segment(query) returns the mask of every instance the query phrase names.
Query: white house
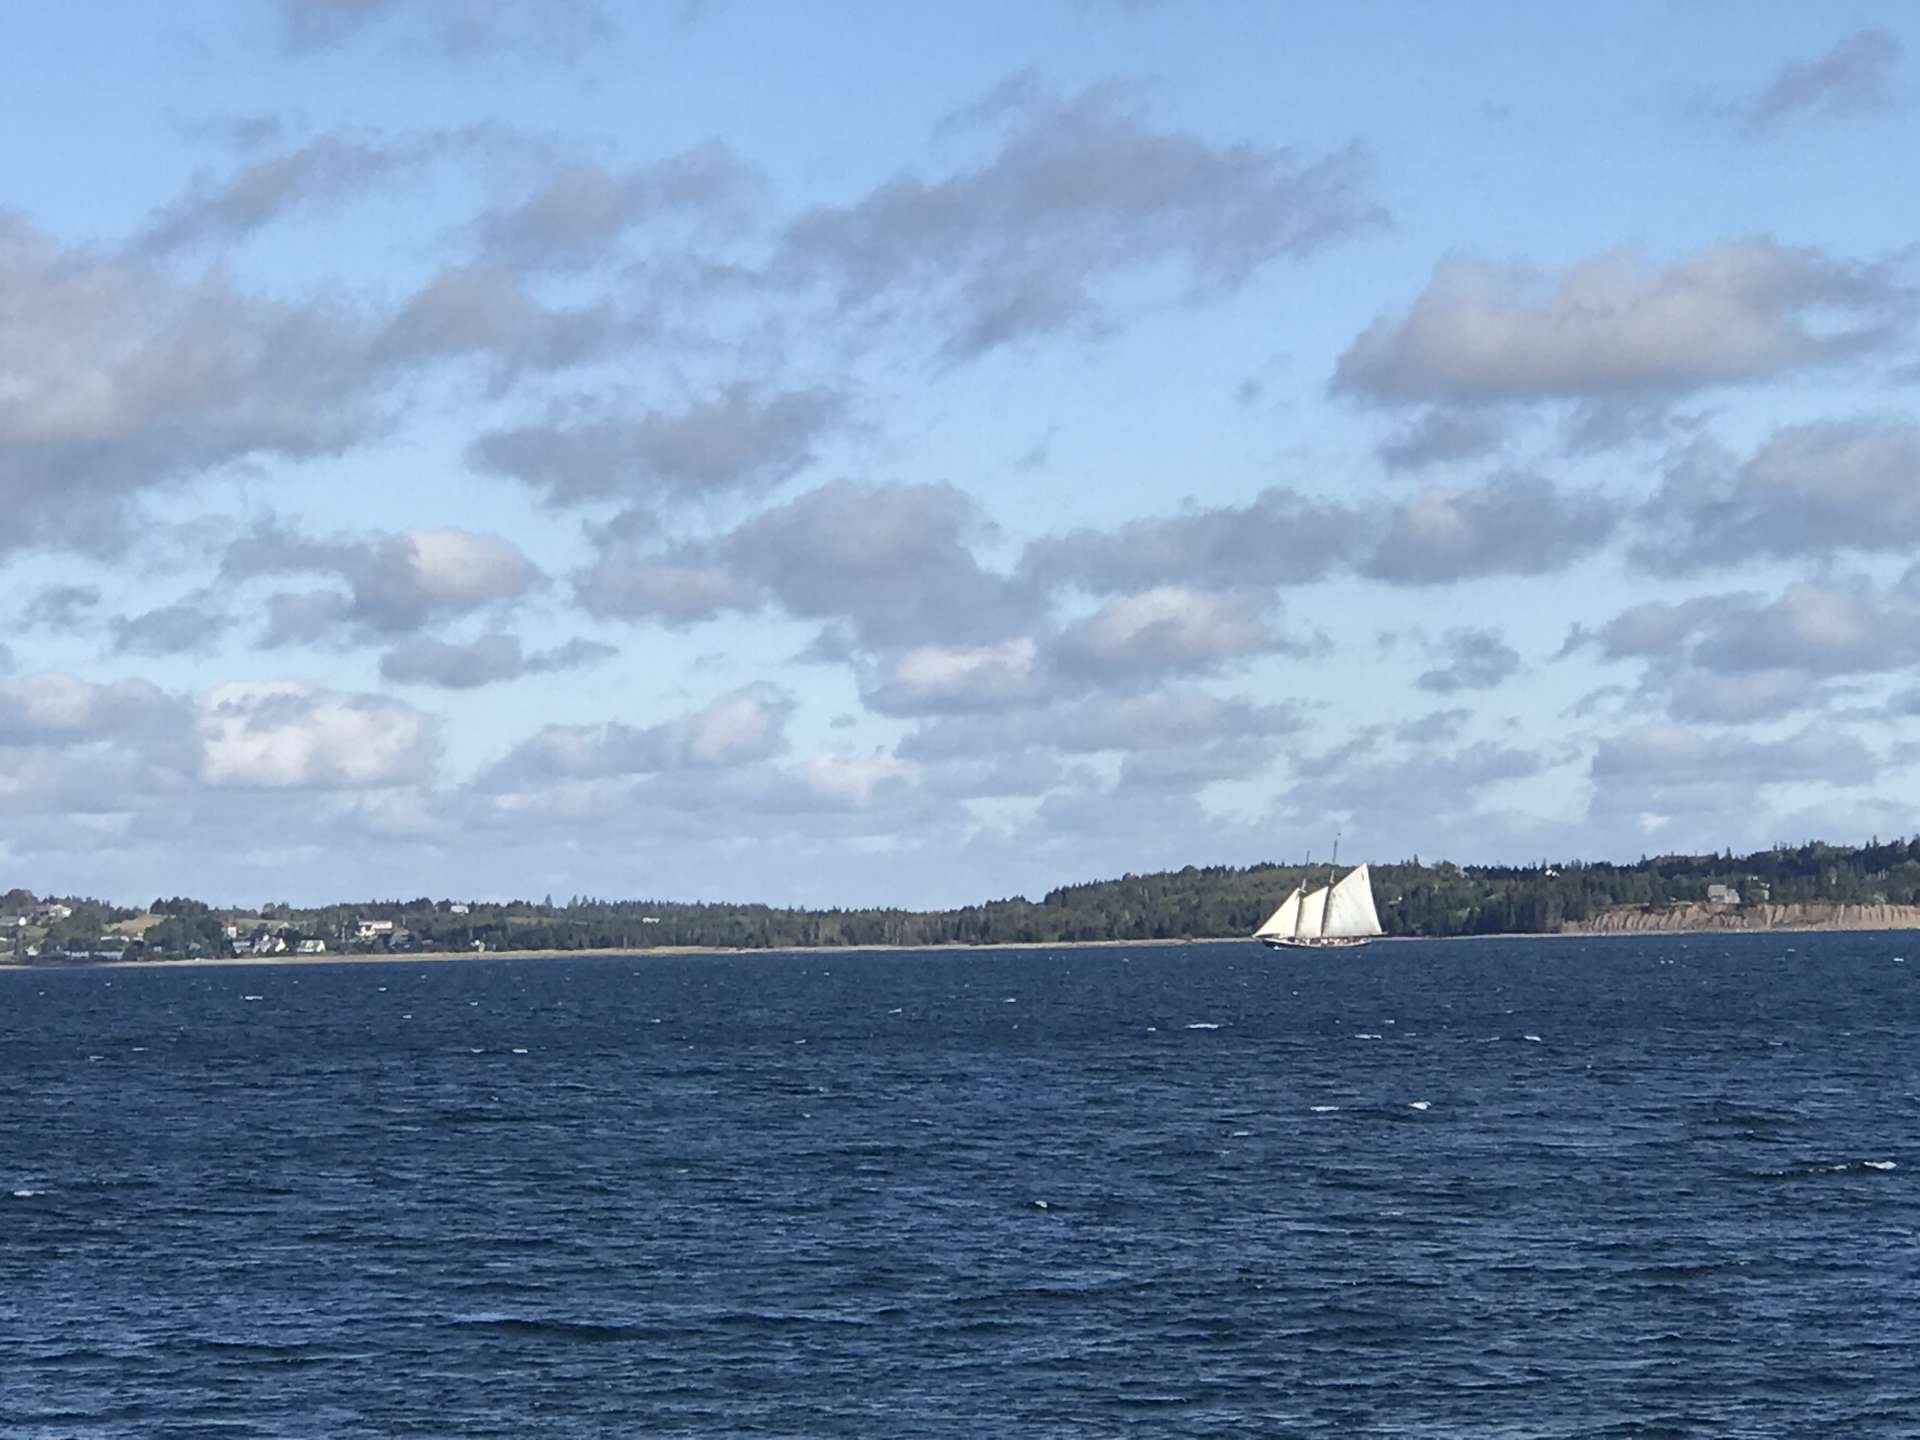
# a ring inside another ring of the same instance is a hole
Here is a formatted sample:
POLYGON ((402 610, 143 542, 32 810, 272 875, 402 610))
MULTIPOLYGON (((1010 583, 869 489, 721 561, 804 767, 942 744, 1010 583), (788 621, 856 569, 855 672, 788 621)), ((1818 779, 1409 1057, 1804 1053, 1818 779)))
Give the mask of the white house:
POLYGON ((356 939, 369 939, 394 933, 395 923, 391 920, 359 920, 356 924, 356 939))
POLYGON ((1707 889, 1707 902, 1713 904, 1739 905, 1741 896, 1737 888, 1723 884, 1710 884, 1707 889))

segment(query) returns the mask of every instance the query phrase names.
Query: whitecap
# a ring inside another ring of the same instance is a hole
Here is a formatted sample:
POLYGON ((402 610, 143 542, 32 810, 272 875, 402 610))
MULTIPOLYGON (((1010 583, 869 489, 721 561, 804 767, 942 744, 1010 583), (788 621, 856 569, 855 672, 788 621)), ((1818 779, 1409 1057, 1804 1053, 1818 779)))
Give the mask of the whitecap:
POLYGON ((1040 1199, 1035 1199, 1032 1203, 1034 1207, 1043 1210, 1051 1209, 1048 1201, 1040 1199))
POLYGON ((12 1198, 26 1199, 40 1197, 49 1193, 43 1189, 19 1188, 10 1192, 12 1198))
POLYGON ((1423 1100, 1418 1100, 1410 1102, 1408 1107, 1423 1112, 1430 1108, 1430 1102, 1423 1100))
POLYGON ((1017 1003, 1017 997, 1009 996, 1004 998, 1003 1002, 1008 1004, 1017 1003))
POLYGON ((1252 1132, 1248 1130, 1236 1130, 1230 1132, 1229 1138, 1245 1138, 1251 1136, 1252 1132))
POLYGON ((527 1055, 530 1051, 525 1047, 514 1047, 511 1053, 518 1055, 527 1055))
POLYGON ((892 1007, 887 1013, 891 1015, 898 1015, 903 1013, 903 1007, 892 1007))
POLYGON ((1158 1026, 1150 1025, 1146 1027, 1146 1033, 1157 1033, 1158 1026))
POLYGON ((1337 1105, 1324 1104, 1322 1105, 1313 1105, 1308 1107, 1311 1112, 1316 1113, 1329 1113, 1339 1111, 1341 1107, 1337 1105))
POLYGON ((1378 1040, 1383 1038, 1382 1034, 1369 1032, 1356 1032, 1351 1038, 1358 1040, 1378 1040))
POLYGON ((87 1058, 90 1063, 94 1062, 98 1062, 105 1058, 104 1056, 99 1054, 90 1054, 87 1058))
POLYGON ((1536 1043, 1543 1043, 1541 1035, 1528 1033, 1520 1037, 1525 1041, 1536 1043))
POLYGON ((1861 1163, 1867 1168, 1882 1171, 1889 1171, 1897 1168, 1897 1163, 1889 1159, 1879 1159, 1877 1160, 1866 1160, 1861 1163))
POLYGON ((265 996, 258 994, 247 994, 242 997, 243 1001, 250 1002, 257 1002, 263 1000, 265 996))
POLYGON ((1189 1030, 1216 1030, 1221 1028, 1219 1023, 1213 1022, 1193 1022, 1184 1027, 1189 1030))

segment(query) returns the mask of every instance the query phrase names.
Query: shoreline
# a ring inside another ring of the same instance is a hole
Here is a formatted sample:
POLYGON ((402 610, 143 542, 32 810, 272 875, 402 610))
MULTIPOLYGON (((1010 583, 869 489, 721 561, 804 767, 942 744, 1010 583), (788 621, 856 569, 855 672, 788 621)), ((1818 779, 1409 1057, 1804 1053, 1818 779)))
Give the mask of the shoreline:
MULTIPOLYGON (((318 955, 210 956, 176 959, 38 961, 0 960, 0 973, 92 969, 175 969, 468 962, 504 960, 549 960, 573 958, 624 958, 628 959, 870 953, 938 953, 952 951, 1033 951, 1191 946, 1253 945, 1251 936, 1055 941, 1011 941, 972 945, 951 944, 917 945, 882 944, 782 947, 665 946, 645 948, 601 947, 566 950, 545 949, 382 953, 336 952, 318 955)), ((1758 927, 1702 926, 1541 932, 1498 932, 1444 936, 1379 936, 1372 943, 1390 944, 1536 940, 1613 940, 1685 935, 1744 936, 1841 933, 1890 934, 1920 932, 1920 925, 1870 926, 1813 923, 1758 927)))
POLYGON ((1008 951, 1244 944, 1250 937, 1194 937, 1177 939, 1005 942, 976 945, 945 944, 921 946, 881 944, 784 947, 750 947, 663 946, 646 948, 602 947, 563 950, 545 949, 379 953, 332 952, 318 955, 212 956, 172 959, 100 960, 25 962, 0 959, 0 972, 92 969, 221 968, 248 966, 290 966, 468 962, 500 960, 588 958, 719 957, 746 955, 783 955, 1004 950, 1008 951))

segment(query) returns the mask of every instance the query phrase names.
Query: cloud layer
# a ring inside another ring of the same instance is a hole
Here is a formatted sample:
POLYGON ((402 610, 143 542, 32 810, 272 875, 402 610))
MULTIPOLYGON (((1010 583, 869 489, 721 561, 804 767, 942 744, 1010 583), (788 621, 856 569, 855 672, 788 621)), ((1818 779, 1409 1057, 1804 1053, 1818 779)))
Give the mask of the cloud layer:
POLYGON ((929 903, 1032 890, 1107 872, 1297 855, 1343 830, 1355 852, 1503 860, 1766 843, 1806 816, 1882 818, 1915 798, 1920 754, 1900 733, 1920 691, 1920 464, 1913 242, 1897 201, 1910 24, 1829 33, 1757 20, 1734 53, 1694 14, 1566 19, 1549 50, 1526 28, 1409 12, 1394 53, 1266 11, 1121 16, 1066 0, 967 25, 935 12, 648 11, 572 0, 281 0, 242 24, 62 11, 45 22, 63 63, 19 66, 20 101, 62 145, 25 148, 0 232, 0 751, 0 884, 262 896, 390 888, 929 903), (107 73, 107 53, 161 57, 107 73))

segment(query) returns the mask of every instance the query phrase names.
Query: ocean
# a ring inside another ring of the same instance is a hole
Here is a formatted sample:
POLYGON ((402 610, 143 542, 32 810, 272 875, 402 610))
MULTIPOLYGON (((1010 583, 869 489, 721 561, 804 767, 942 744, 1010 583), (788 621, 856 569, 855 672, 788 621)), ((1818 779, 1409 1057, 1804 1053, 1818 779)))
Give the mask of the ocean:
POLYGON ((1385 943, 1339 955, 1268 954, 1250 944, 0 971, 0 1436, 38 1437, 739 1436, 1914 1437, 1920 1427, 1920 934, 1888 932, 1385 943))

